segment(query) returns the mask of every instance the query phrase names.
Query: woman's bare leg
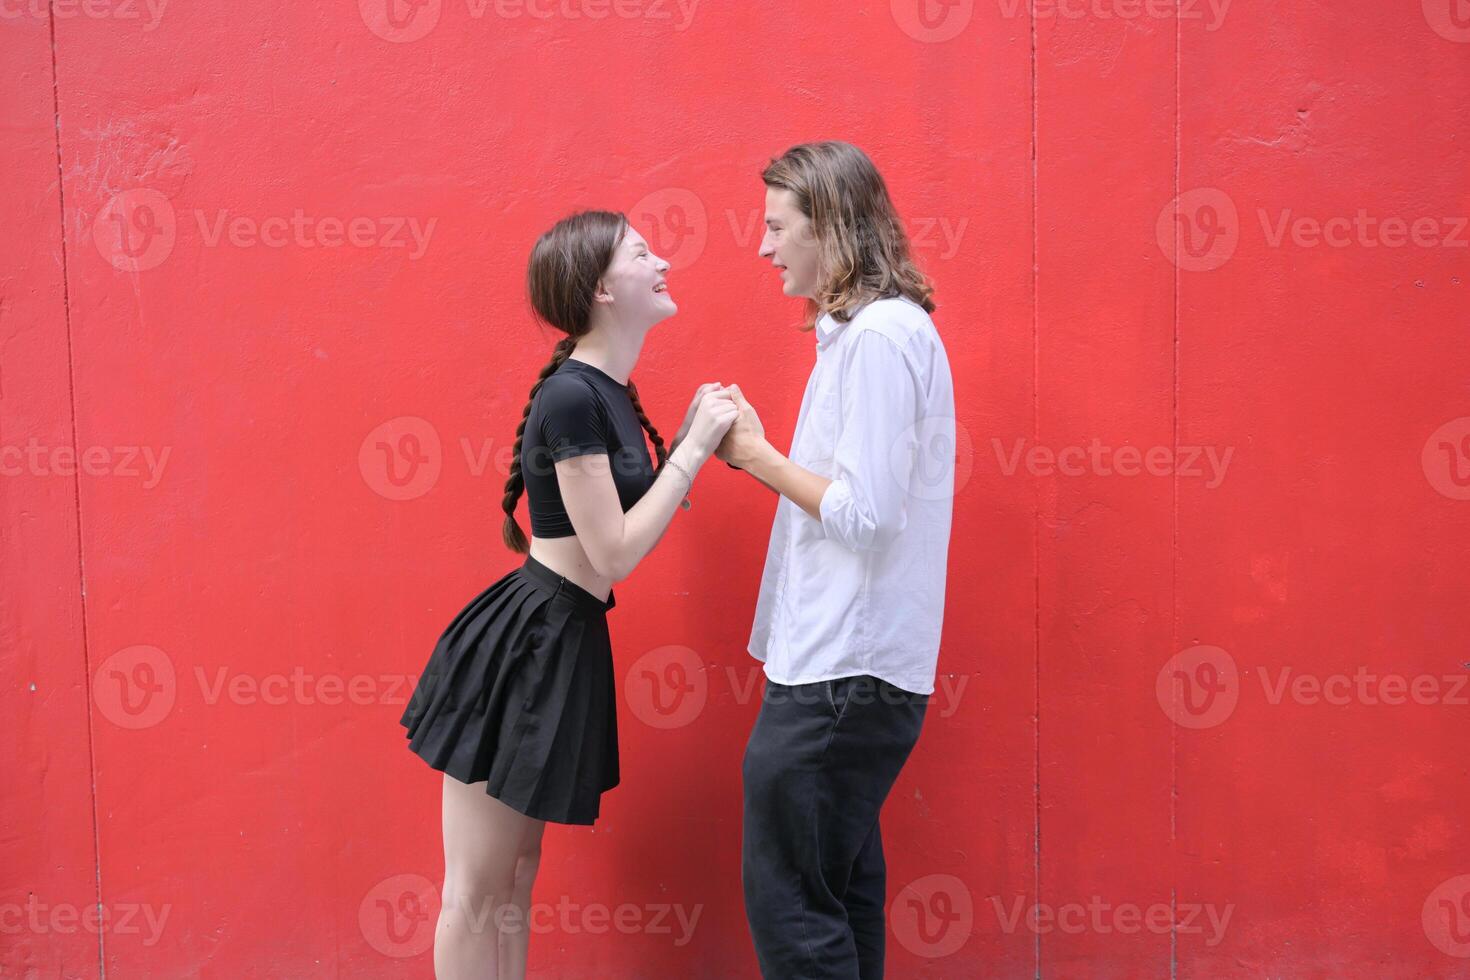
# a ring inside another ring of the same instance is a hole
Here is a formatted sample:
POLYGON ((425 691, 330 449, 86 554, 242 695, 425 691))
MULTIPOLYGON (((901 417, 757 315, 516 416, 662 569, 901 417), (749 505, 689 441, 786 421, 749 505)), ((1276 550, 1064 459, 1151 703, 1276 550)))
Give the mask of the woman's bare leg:
POLYGON ((504 927, 500 933, 500 980, 525 980, 531 923, 530 912, 532 887, 539 867, 542 836, 546 822, 539 820, 528 820, 522 840, 515 871, 512 900, 516 912, 507 914, 504 927))
POLYGON ((441 907, 435 934, 434 959, 436 980, 499 980, 499 925, 502 920, 513 922, 514 911, 501 913, 501 908, 512 901, 518 861, 530 823, 536 822, 486 794, 486 782, 466 784, 444 774, 442 816, 445 859, 445 873, 441 907))

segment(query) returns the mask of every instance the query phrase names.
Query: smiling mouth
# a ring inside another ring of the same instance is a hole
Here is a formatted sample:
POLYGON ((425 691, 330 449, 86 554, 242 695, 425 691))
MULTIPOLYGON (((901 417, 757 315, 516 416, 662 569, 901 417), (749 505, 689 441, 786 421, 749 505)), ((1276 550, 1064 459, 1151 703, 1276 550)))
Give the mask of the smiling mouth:
POLYGON ((654 286, 652 290, 656 293, 665 294, 668 292, 668 287, 666 282, 662 282, 654 286))

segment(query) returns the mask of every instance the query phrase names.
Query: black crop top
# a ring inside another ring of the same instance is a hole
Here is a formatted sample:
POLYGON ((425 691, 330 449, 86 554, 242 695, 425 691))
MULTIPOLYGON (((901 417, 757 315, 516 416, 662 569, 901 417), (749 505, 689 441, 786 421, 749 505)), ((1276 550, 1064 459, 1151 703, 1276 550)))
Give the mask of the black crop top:
POLYGON ((606 454, 623 512, 630 510, 656 479, 644 433, 625 386, 591 364, 570 358, 542 383, 534 398, 522 437, 521 466, 530 513, 533 536, 545 538, 569 537, 575 533, 563 503, 555 470, 555 462, 587 454, 606 454))

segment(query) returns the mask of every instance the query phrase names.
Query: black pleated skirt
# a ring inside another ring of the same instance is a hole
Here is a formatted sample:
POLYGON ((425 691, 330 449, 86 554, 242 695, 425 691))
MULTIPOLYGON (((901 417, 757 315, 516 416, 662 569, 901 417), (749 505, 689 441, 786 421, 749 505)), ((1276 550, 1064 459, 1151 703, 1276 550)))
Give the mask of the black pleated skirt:
POLYGON ((486 793, 525 815, 552 822, 591 825, 599 814, 600 796, 620 782, 614 672, 606 612, 616 604, 612 593, 605 602, 528 556, 523 564, 480 592, 453 620, 439 638, 401 720, 411 749, 432 767, 466 783, 486 782, 486 793))

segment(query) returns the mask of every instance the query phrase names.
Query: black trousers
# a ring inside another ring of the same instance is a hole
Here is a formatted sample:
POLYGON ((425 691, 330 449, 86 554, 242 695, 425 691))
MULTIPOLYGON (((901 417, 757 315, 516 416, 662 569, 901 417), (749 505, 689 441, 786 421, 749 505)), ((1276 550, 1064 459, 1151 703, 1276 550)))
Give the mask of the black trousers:
POLYGON ((749 738, 743 762, 743 806, 742 873, 747 917, 762 974, 768 980, 806 980, 810 978, 877 980, 884 975, 886 872, 879 823, 879 811, 920 733, 929 696, 905 691, 868 674, 832 680, 791 686, 767 681, 758 718, 749 738))

